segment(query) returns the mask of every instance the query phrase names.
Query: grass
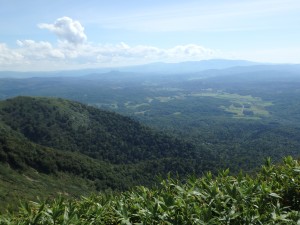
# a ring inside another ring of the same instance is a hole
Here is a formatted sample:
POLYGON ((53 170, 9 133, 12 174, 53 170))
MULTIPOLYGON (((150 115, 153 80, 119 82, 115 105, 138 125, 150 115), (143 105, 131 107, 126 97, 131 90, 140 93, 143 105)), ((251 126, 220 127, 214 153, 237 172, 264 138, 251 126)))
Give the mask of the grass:
POLYGON ((138 109, 140 107, 144 106, 148 106, 151 104, 147 103, 134 104, 131 102, 127 102, 123 104, 125 105, 124 106, 127 108, 134 109, 138 109))
POLYGON ((90 105, 101 108, 104 107, 104 108, 117 109, 119 108, 118 103, 114 102, 110 103, 94 103, 90 104, 90 105))
POLYGON ((176 112, 172 114, 178 116, 182 114, 181 112, 176 112))
POLYGON ((250 117, 254 119, 258 119, 260 118, 269 116, 269 113, 266 108, 267 107, 272 105, 272 102, 263 101, 262 99, 258 97, 254 97, 250 95, 244 95, 246 96, 236 94, 232 94, 223 92, 204 92, 202 93, 196 93, 190 94, 190 96, 199 97, 212 97, 220 99, 228 100, 232 103, 229 107, 221 106, 220 106, 224 111, 229 112, 234 114, 233 118, 243 118, 247 117, 248 118, 250 117))
POLYGON ((51 197, 55 197, 59 195, 65 196, 67 198, 71 198, 78 197, 84 194, 95 192, 92 184, 84 180, 79 178, 74 179, 74 177, 70 175, 62 174, 57 174, 56 176, 43 174, 31 169, 25 171, 19 172, 12 169, 7 165, 0 164, 0 212, 6 209, 11 209, 15 210, 19 202, 19 199, 36 201, 38 199, 45 199, 51 197))
MULTIPOLYGON (((130 102, 125 102, 124 104, 125 108, 132 111, 133 114, 138 115, 144 115, 144 113, 151 110, 151 106, 156 99, 155 104, 157 104, 157 101, 162 104, 167 103, 171 101, 178 100, 182 100, 183 102, 186 98, 193 97, 210 97, 220 99, 231 102, 229 106, 220 105, 220 108, 224 110, 225 112, 229 112, 233 114, 233 118, 255 119, 259 119, 271 116, 270 115, 266 107, 273 106, 272 102, 265 101, 258 97, 254 97, 250 95, 245 95, 233 94, 219 91, 207 90, 202 91, 204 92, 200 92, 185 94, 178 92, 174 95, 170 96, 165 96, 149 97, 145 98, 145 102, 136 103, 130 102), (145 106, 148 110, 144 111, 145 106), (143 110, 140 109, 143 108, 143 110)), ((109 107, 112 109, 116 109, 117 108, 113 105, 109 107)))

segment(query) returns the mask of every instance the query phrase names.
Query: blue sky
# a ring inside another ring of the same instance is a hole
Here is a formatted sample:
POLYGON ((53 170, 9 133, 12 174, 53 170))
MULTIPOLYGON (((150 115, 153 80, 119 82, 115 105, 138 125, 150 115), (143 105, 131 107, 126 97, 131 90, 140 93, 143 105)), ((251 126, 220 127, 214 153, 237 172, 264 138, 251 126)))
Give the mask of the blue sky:
POLYGON ((72 0, 0 0, 0 70, 54 70, 122 66, 158 62, 175 62, 216 58, 237 59, 242 59, 262 62, 285 63, 300 63, 300 0, 214 0, 208 1, 200 0, 196 1, 192 0, 159 0, 116 0, 104 1, 88 0, 84 1, 72 0))

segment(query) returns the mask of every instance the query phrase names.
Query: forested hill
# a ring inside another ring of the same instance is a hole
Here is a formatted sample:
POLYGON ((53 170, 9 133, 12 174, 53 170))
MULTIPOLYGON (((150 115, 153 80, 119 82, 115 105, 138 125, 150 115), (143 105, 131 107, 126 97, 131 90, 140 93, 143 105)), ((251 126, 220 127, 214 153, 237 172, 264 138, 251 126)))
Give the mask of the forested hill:
POLYGON ((134 163, 142 161, 174 157, 188 159, 196 159, 200 154, 202 158, 210 155, 202 149, 195 149, 192 145, 171 137, 156 132, 127 117, 90 107, 79 103, 61 99, 21 97, 7 100, 0 103, 2 121, 16 131, 21 133, 32 142, 45 146, 67 151, 78 152, 96 159, 98 159, 117 164, 134 163))
MULTIPOLYGON (((25 173, 29 176, 22 188, 29 188, 26 182, 33 180, 34 172, 27 172, 32 170, 42 174, 51 175, 54 180, 58 176, 71 176, 87 182, 87 190, 124 189, 140 184, 150 185, 154 183, 156 175, 163 175, 169 172, 174 174, 185 175, 192 173, 200 174, 204 171, 215 169, 216 160, 208 150, 196 148, 190 144, 175 138, 154 131, 129 118, 113 113, 101 110, 79 103, 61 99, 34 97, 17 97, 0 102, 0 165, 2 171, 0 183, 9 180, 4 186, 8 190, 13 187, 18 189, 18 184, 13 183, 21 179, 11 180, 10 173, 16 171, 20 174, 25 173)), ((3 189, 0 193, 0 199, 8 199, 3 189)), ((66 182, 56 189, 62 189, 71 183, 66 182)), ((16 195, 21 194, 17 191, 16 195)))

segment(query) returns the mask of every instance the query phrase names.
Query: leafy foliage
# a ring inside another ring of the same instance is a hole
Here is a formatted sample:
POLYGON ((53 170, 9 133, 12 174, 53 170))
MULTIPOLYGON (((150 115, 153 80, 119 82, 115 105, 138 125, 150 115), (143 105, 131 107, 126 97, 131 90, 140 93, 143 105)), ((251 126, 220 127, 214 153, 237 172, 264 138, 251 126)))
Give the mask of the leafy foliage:
POLYGON ((4 225, 13 224, 125 224, 198 224, 284 224, 291 225, 300 223, 300 163, 287 156, 282 165, 275 166, 268 159, 257 175, 253 177, 246 175, 228 176, 229 170, 222 171, 215 177, 209 172, 201 178, 197 179, 193 177, 182 183, 176 179, 169 178, 163 181, 160 186, 151 189, 141 186, 118 195, 101 194, 78 200, 66 200, 62 198, 39 203, 33 202, 23 204, 17 214, 11 214, 2 217, 0 224, 4 225))

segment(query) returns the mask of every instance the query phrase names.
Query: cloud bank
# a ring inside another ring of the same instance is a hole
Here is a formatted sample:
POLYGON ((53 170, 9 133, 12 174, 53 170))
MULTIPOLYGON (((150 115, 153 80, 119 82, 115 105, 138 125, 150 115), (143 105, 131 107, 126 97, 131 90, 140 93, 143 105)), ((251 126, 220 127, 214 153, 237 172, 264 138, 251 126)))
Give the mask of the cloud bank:
POLYGON ((16 51, 13 50, 8 48, 5 43, 0 43, 0 66, 4 66, 13 65, 17 63, 22 63, 24 56, 16 51))
POLYGON ((49 30, 55 34, 58 38, 57 43, 53 44, 46 41, 24 40, 16 40, 17 47, 12 49, 0 42, 0 67, 12 70, 46 70, 73 69, 91 67, 108 67, 134 65, 156 62, 175 62, 193 60, 199 60, 215 58, 224 58, 221 52, 198 45, 193 44, 181 45, 175 46, 171 48, 159 48, 154 46, 142 45, 131 46, 123 42, 116 44, 105 44, 91 43, 87 42, 87 37, 84 32, 84 28, 79 22, 67 17, 58 18, 53 24, 42 23, 38 25, 39 28, 49 30))

